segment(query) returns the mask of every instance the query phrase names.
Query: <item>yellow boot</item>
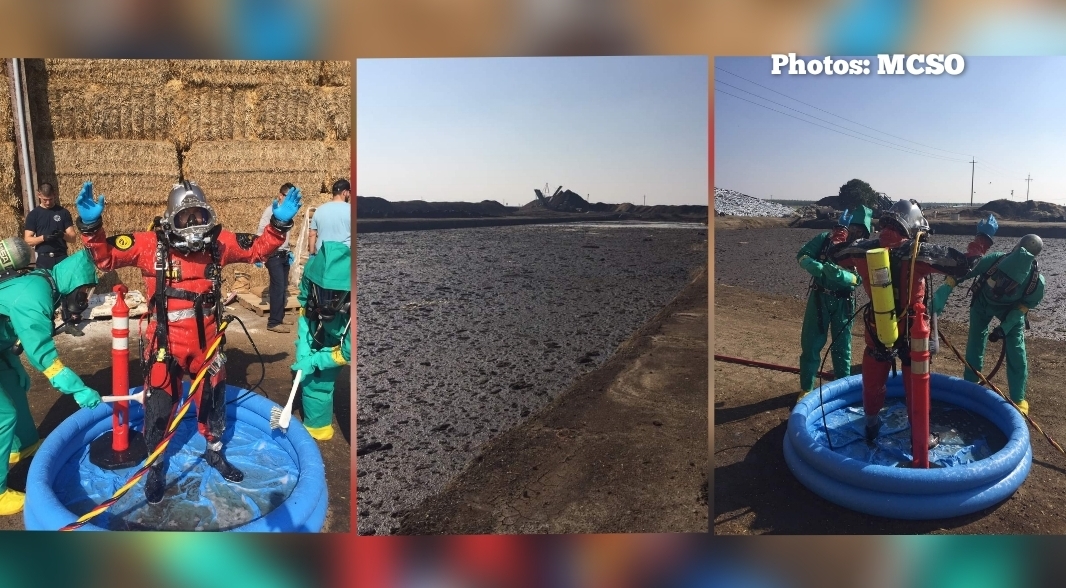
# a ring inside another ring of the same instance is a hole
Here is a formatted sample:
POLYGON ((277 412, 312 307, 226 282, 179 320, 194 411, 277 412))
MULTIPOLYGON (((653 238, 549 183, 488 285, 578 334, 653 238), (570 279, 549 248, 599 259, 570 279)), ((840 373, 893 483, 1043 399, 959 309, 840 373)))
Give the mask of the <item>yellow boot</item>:
POLYGON ((317 440, 322 441, 326 441, 332 439, 334 432, 332 425, 331 424, 323 427, 305 427, 310 435, 317 440))
POLYGON ((36 453, 40 446, 43 440, 39 440, 28 447, 17 452, 11 452, 9 455, 9 465, 13 465, 22 460, 27 459, 36 453))
POLYGON ((1017 403, 1019 409, 1022 414, 1027 416, 1029 411, 1029 406, 1028 401, 1024 399, 1017 403))
POLYGON ((8 488, 0 496, 0 515, 12 515, 22 511, 25 503, 25 494, 8 488))

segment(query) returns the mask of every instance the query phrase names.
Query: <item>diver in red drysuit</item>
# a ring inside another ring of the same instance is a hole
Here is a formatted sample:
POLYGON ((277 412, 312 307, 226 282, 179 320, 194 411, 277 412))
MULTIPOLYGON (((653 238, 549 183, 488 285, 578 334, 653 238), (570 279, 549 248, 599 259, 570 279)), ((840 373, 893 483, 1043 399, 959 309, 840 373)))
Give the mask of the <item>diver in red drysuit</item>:
MULTIPOLYGON (((887 377, 896 357, 902 365, 905 396, 909 417, 911 407, 909 325, 914 303, 923 302, 928 308, 926 279, 933 274, 945 274, 960 279, 976 264, 992 245, 992 238, 998 226, 993 216, 979 222, 976 236, 964 253, 946 246, 930 244, 925 239, 930 227, 915 200, 900 200, 880 217, 878 238, 856 241, 830 251, 830 258, 838 265, 856 272, 863 277, 863 287, 869 297, 871 287, 866 255, 869 250, 883 247, 889 250, 891 276, 894 288, 899 336, 890 350, 878 339, 872 306, 868 306, 864 317, 866 346, 862 364, 863 406, 866 417, 865 432, 868 442, 877 437, 881 423, 879 413, 884 404, 887 377), (914 238, 919 240, 917 259, 913 260, 914 238), (915 263, 913 281, 911 275, 912 259, 915 263)), ((930 448, 939 441, 930 435, 930 448)))
MULTIPOLYGON (((251 263, 263 261, 283 243, 300 203, 300 191, 292 187, 284 202, 276 206, 274 215, 261 236, 224 231, 198 184, 187 181, 173 186, 159 230, 106 237, 102 219, 104 195, 94 202, 91 182, 86 182, 77 200, 79 214, 78 227, 97 267, 106 272, 122 267, 138 267, 144 277, 149 300, 149 340, 144 357, 147 365, 144 438, 151 451, 161 442, 183 392, 182 380, 186 373, 191 376, 203 369, 204 353, 217 332, 222 308, 220 296, 222 266, 231 263, 251 263)), ((197 408, 198 429, 208 442, 204 459, 226 479, 233 482, 243 481, 243 473, 223 457, 221 440, 225 425, 225 357, 219 348, 204 380, 190 395, 197 408)), ((157 504, 165 494, 165 460, 159 459, 150 467, 144 492, 149 503, 157 504)))

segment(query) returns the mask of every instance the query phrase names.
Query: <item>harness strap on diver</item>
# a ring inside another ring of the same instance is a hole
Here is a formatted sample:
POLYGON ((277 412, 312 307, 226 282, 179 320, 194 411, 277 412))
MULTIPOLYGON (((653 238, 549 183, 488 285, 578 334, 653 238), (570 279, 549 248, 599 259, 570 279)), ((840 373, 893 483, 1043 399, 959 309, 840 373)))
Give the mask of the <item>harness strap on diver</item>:
MULTIPOLYGON (((197 324, 197 332, 200 349, 203 349, 206 345, 206 334, 203 322, 205 317, 204 310, 205 302, 211 306, 215 306, 215 302, 218 297, 215 292, 197 293, 186 290, 169 287, 166 287, 164 291, 167 298, 174 298, 188 301, 193 303, 194 316, 197 324)), ((217 309, 213 308, 212 311, 218 317, 217 309)))
POLYGON ((155 338, 157 348, 165 351, 169 346, 168 320, 166 296, 166 273, 168 269, 168 249, 164 234, 161 230, 156 232, 156 247, 154 267, 156 280, 155 292, 151 301, 156 313, 155 338))
POLYGON ((209 245, 212 262, 205 273, 212 283, 212 290, 203 294, 167 286, 168 274, 170 270, 169 257, 169 248, 165 234, 161 231, 156 231, 157 241, 155 266, 156 280, 156 291, 152 299, 156 312, 156 338, 158 347, 166 349, 169 345, 169 317, 167 301, 170 297, 192 302, 200 349, 205 349, 207 342, 204 320, 205 316, 204 305, 214 306, 213 313, 217 319, 222 316, 220 251, 216 240, 209 245))

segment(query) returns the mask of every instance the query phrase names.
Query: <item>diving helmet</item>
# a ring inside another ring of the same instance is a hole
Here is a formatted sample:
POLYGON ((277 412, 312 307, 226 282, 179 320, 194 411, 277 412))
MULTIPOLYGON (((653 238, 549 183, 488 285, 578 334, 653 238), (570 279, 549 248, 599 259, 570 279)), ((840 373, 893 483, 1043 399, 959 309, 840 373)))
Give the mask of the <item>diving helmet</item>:
POLYGON ((894 227, 908 238, 915 238, 919 232, 929 232, 929 225, 916 200, 908 200, 900 199, 881 215, 879 222, 879 228, 883 230, 888 226, 894 227))
POLYGON ((169 195, 167 208, 159 223, 165 233, 171 246, 183 252, 194 252, 203 250, 216 235, 218 226, 216 215, 198 184, 187 180, 179 184, 175 184, 169 195))

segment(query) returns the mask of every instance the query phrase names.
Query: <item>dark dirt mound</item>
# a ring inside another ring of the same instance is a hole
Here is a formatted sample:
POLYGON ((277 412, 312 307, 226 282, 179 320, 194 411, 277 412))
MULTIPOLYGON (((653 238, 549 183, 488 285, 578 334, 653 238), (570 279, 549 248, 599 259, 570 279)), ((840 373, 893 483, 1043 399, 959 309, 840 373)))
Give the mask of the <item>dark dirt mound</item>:
MULTIPOLYGON (((833 196, 828 196, 817 201, 815 205, 822 206, 826 206, 831 207, 837 210, 842 210, 847 207, 841 204, 839 195, 835 195, 833 196)), ((886 196, 881 195, 878 200, 877 209, 882 210, 889 208, 894 202, 886 196)))
POLYGON ((1027 220, 1051 222, 1061 222, 1066 221, 1066 207, 1046 202, 1036 201, 1017 202, 1005 199, 1000 199, 988 203, 981 207, 978 211, 995 214, 997 218, 1002 218, 1018 220, 1027 220))
POLYGON ((391 202, 382 198, 357 196, 357 217, 362 218, 471 218, 507 216, 513 211, 496 201, 488 200, 479 203, 459 202, 428 202, 419 200, 411 201, 391 202))
POLYGON ((539 198, 524 205, 520 210, 541 210, 546 209, 559 212, 612 212, 617 205, 598 203, 590 203, 578 194, 570 190, 562 190, 543 200, 539 198))
POLYGON ((660 220, 707 220, 708 207, 699 205, 663 205, 647 206, 635 205, 631 203, 614 204, 606 203, 590 203, 573 192, 567 190, 550 197, 547 201, 549 208, 545 208, 544 202, 539 199, 526 204, 520 210, 524 212, 530 212, 550 210, 557 212, 603 212, 619 214, 618 218, 627 219, 660 220))

